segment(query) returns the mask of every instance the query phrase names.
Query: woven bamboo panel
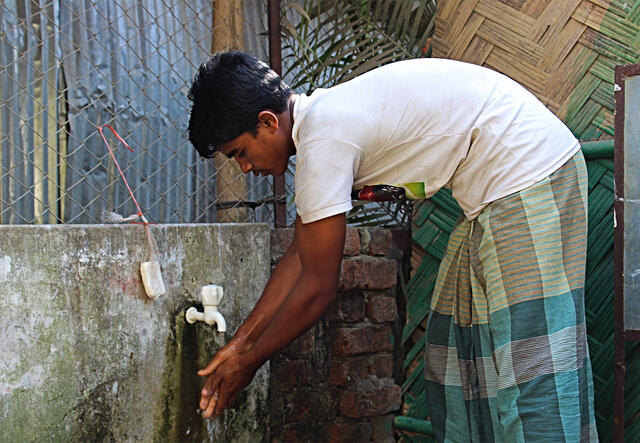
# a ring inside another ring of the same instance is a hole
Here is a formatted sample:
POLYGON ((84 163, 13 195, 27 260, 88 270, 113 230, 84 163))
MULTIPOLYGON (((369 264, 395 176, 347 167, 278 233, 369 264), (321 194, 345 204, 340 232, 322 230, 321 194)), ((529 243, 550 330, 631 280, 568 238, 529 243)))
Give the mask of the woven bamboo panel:
POLYGON ((436 15, 432 57, 452 58, 486 66, 503 73, 524 85, 568 125, 580 140, 593 140, 613 136, 613 97, 614 65, 638 63, 640 46, 640 1, 626 0, 439 0, 436 15))

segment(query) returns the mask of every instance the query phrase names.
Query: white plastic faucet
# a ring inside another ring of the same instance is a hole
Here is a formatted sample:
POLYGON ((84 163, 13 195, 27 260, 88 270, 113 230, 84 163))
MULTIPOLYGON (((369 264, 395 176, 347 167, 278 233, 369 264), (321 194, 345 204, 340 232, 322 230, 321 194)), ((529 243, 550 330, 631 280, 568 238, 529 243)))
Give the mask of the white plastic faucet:
POLYGON ((201 288, 201 295, 204 312, 200 312, 194 307, 190 307, 186 312, 186 319, 188 323, 192 324, 198 321, 203 321, 209 325, 217 325, 218 331, 221 332, 226 332, 226 322, 222 314, 218 311, 218 307, 223 295, 223 288, 216 285, 206 285, 201 288))

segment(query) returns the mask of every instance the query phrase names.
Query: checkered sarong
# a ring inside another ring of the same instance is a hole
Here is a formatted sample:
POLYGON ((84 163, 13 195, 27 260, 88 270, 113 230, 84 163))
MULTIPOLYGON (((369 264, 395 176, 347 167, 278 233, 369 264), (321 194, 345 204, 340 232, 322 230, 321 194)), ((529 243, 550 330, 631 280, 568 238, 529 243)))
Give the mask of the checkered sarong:
POLYGON ((586 255, 586 230, 587 174, 582 152, 578 153, 548 178, 526 189, 489 204, 476 219, 459 223, 452 233, 439 272, 428 321, 425 367, 429 413, 438 441, 463 442, 530 442, 597 441, 593 407, 593 388, 584 316, 584 275, 586 255))

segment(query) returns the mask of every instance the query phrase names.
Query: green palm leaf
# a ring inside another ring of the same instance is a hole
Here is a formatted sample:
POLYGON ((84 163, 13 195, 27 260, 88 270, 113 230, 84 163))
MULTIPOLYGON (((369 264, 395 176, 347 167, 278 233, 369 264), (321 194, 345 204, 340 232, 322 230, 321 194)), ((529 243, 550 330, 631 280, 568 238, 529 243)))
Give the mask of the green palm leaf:
POLYGON ((430 36, 433 30, 436 0, 379 0, 373 1, 351 0, 305 0, 302 12, 298 6, 285 8, 283 49, 286 80, 296 89, 312 89, 331 86, 354 77, 375 67, 399 60, 424 56, 430 52, 430 36))

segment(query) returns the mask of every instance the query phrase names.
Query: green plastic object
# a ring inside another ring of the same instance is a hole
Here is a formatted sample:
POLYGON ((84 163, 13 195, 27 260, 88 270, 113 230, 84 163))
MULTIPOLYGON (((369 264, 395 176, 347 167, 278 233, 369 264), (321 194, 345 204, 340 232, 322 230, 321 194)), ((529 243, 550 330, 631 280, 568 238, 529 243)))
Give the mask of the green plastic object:
POLYGON ((396 416, 394 419, 394 424, 397 429, 421 434, 426 435, 434 435, 432 426, 430 421, 404 416, 396 416))

